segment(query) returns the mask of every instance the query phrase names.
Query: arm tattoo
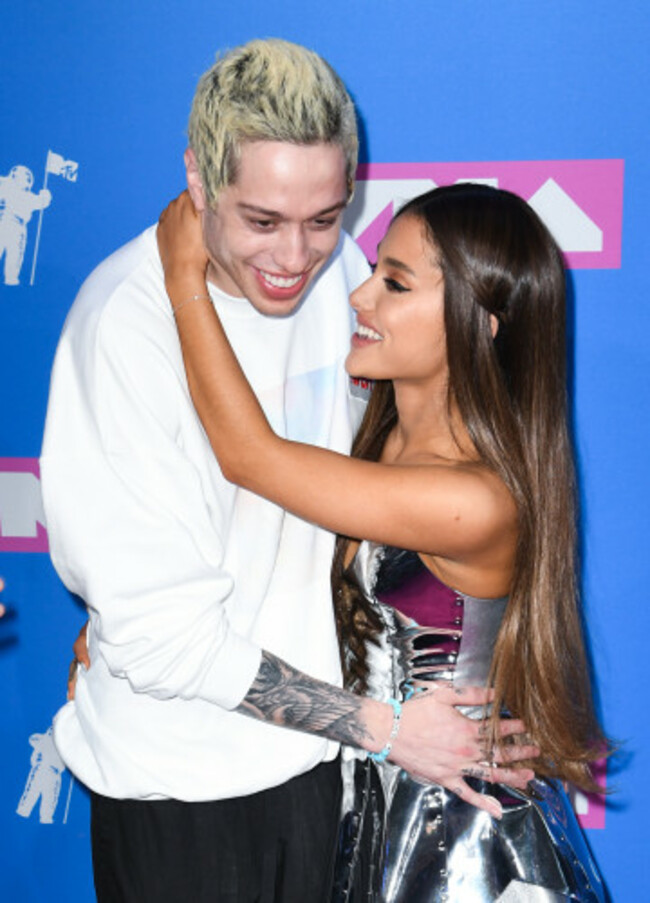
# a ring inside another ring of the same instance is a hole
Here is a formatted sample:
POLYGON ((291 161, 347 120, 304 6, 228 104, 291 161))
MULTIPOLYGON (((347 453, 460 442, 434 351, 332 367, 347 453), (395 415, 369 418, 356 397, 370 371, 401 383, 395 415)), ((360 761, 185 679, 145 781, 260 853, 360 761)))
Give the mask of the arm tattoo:
POLYGON ((269 652, 263 651, 261 664, 258 673, 245 698, 235 710, 267 722, 315 734, 350 745, 361 746, 363 739, 369 737, 362 715, 362 700, 351 693, 308 676, 292 667, 269 652))

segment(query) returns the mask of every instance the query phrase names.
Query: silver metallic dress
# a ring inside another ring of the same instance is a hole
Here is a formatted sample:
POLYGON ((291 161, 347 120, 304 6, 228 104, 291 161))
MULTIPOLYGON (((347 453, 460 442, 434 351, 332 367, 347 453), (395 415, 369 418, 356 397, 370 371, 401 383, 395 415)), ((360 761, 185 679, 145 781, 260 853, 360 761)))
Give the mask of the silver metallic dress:
MULTIPOLYGON (((343 755, 344 792, 334 899, 338 903, 463 903, 581 901, 585 903, 602 903, 608 898, 569 801, 559 781, 534 780, 529 796, 505 785, 467 778, 474 789, 496 796, 503 808, 503 820, 495 820, 437 784, 423 784, 389 763, 376 764, 357 751, 345 749, 343 755)), ((452 590, 439 581, 414 554, 363 542, 348 572, 379 613, 385 628, 379 647, 369 647, 370 680, 368 694, 378 699, 406 698, 413 677, 420 681, 450 680, 459 686, 486 685, 492 652, 508 599, 479 599, 452 590)))

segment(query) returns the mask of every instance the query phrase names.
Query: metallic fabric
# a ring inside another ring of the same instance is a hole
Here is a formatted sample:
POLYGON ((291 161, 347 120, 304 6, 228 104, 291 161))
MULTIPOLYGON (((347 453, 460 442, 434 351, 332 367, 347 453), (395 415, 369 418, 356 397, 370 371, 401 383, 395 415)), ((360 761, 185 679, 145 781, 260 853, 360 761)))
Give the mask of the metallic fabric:
MULTIPOLYGON (((495 820, 437 784, 423 784, 389 763, 375 764, 358 751, 343 751, 344 792, 338 861, 333 900, 339 903, 463 903, 581 901, 585 903, 605 903, 606 892, 561 782, 535 779, 526 795, 505 785, 467 778, 473 789, 496 796, 504 810, 503 820, 495 820)), ((487 681, 494 644, 508 600, 478 599, 449 589, 426 570, 416 555, 363 542, 348 577, 355 580, 381 616, 385 628, 379 647, 369 647, 369 695, 381 699, 407 696, 413 679, 421 681, 452 680, 459 685, 484 685, 487 681), (420 626, 397 610, 401 596, 407 610, 419 601, 413 597, 426 592, 429 603, 429 626, 420 626)), ((484 710, 467 710, 468 716, 479 717, 484 710)))

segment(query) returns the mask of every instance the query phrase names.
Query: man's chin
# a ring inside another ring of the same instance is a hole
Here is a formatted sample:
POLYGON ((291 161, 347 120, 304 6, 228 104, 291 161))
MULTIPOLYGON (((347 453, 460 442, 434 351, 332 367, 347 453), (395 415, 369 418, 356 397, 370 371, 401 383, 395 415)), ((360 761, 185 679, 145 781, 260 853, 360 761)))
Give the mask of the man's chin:
POLYGON ((284 317, 293 314, 301 305, 306 292, 304 291, 297 296, 289 299, 270 299, 262 297, 257 297, 254 299, 249 299, 253 307, 262 315, 272 317, 284 317))

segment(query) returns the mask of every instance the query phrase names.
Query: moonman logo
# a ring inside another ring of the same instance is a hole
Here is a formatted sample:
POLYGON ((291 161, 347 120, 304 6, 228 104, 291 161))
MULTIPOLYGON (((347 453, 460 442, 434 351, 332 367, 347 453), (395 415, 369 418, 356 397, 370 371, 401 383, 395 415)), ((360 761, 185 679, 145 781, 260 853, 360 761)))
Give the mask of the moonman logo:
MULTIPOLYGON (((59 800, 62 782, 62 774, 65 770, 65 766, 58 753, 54 744, 51 725, 44 733, 35 733, 30 736, 28 742, 32 749, 30 760, 30 768, 22 795, 15 812, 23 818, 29 818, 37 805, 40 824, 53 824, 55 814, 59 800)), ((67 822, 70 800, 73 784, 71 775, 64 814, 62 819, 63 823, 67 822)))
POLYGON ((543 219, 564 253, 567 265, 572 268, 618 268, 621 264, 621 240, 624 166, 622 160, 569 160, 565 161, 518 161, 508 162, 365 164, 358 167, 356 193, 345 215, 345 225, 372 262, 376 261, 376 246, 383 236, 394 213, 406 201, 437 186, 472 181, 506 189, 522 196, 543 219))
POLYGON ((34 284, 36 267, 44 210, 48 208, 52 200, 52 195, 47 185, 49 175, 62 176, 66 181, 77 182, 78 164, 74 161, 65 159, 60 155, 48 150, 45 167, 43 187, 37 192, 32 190, 34 179, 33 172, 25 165, 15 165, 6 176, 0 177, 0 261, 4 255, 3 284, 13 286, 20 284, 20 277, 27 240, 27 225, 35 212, 39 212, 38 224, 31 269, 30 285, 34 284))
POLYGON ((0 458, 0 552, 48 552, 48 545, 40 483, 40 475, 38 458, 0 458))

